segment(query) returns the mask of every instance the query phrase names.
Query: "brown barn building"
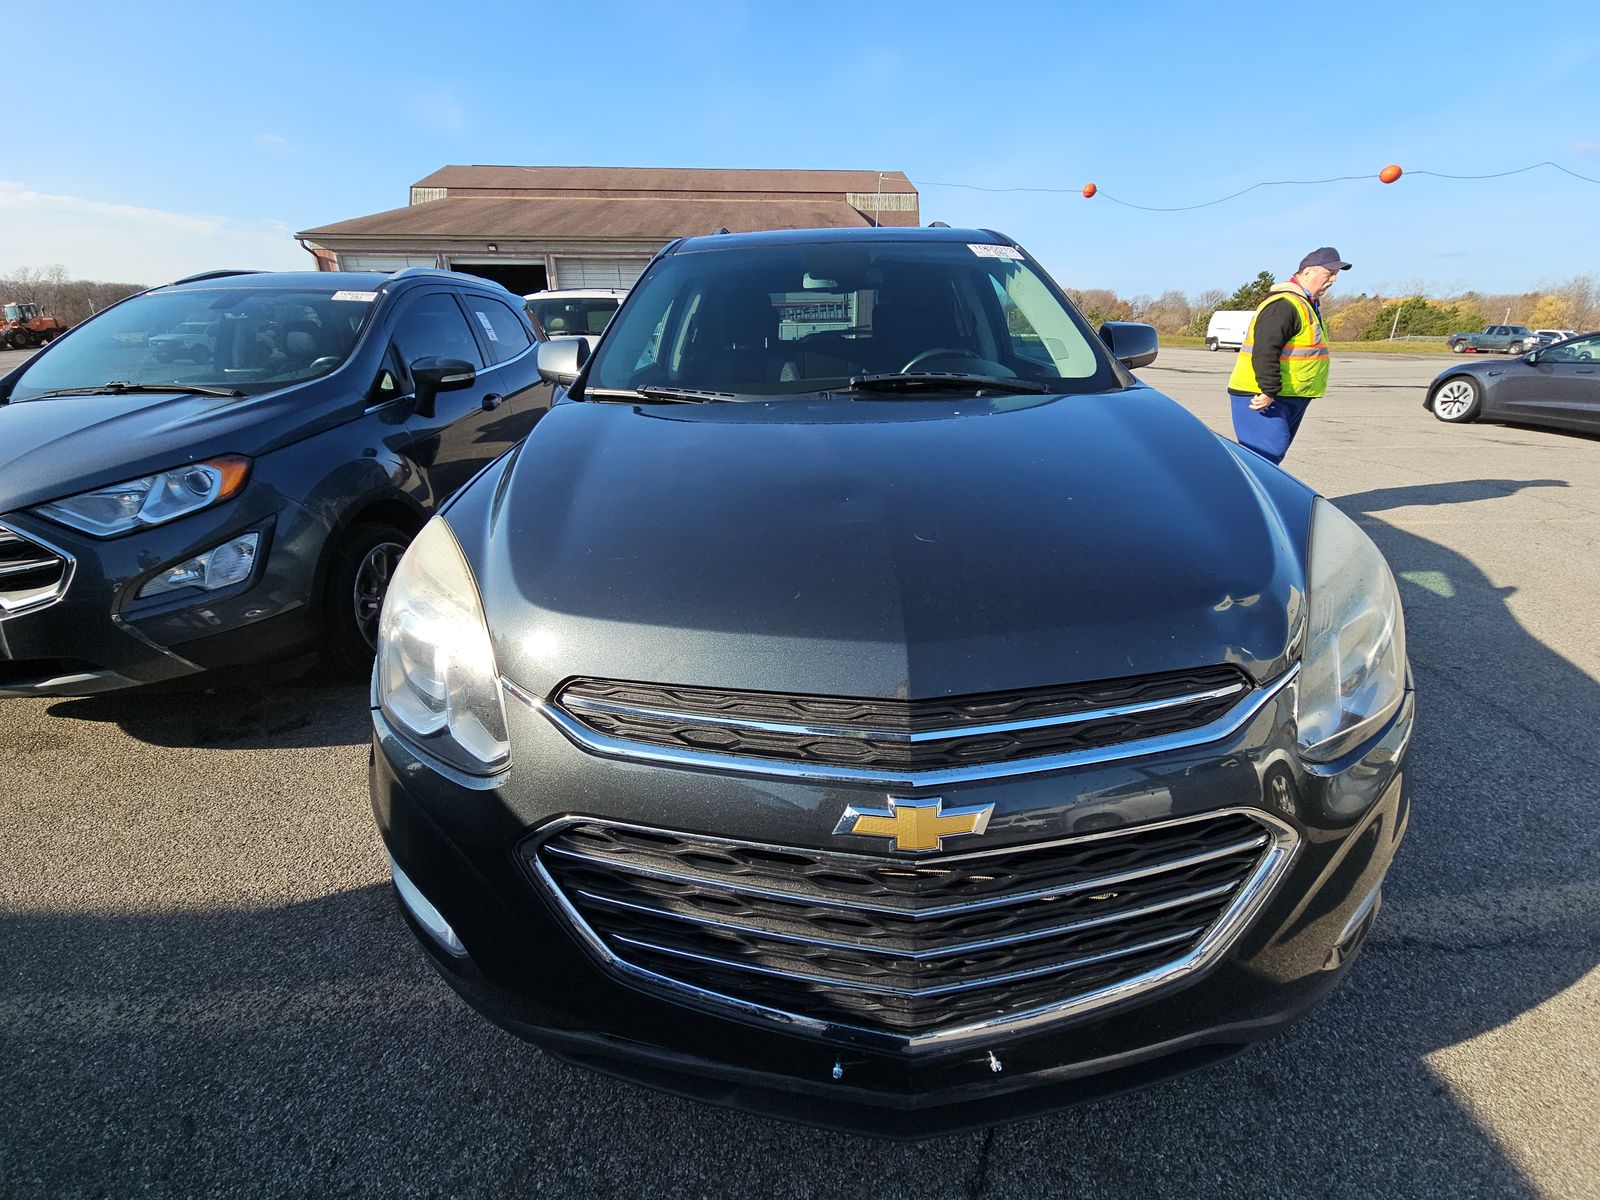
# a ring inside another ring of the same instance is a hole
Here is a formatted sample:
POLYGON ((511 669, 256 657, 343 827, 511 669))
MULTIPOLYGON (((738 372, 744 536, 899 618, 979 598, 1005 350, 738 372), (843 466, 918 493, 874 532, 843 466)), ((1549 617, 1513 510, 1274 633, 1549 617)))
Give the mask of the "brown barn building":
POLYGON ((408 206, 303 231, 296 235, 322 269, 390 271, 412 266, 451 268, 492 279, 521 294, 552 287, 630 287, 654 253, 675 238, 714 231, 920 224, 919 195, 903 172, 579 167, 447 166, 412 185, 408 206))

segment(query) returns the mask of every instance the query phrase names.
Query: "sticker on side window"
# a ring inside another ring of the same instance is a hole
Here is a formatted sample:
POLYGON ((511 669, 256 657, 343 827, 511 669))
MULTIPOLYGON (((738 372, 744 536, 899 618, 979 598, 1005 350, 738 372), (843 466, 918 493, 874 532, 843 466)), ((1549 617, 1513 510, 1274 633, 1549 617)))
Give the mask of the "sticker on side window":
POLYGON ((1022 251, 1016 247, 991 244, 968 244, 968 248, 977 256, 1003 259, 1020 260, 1023 256, 1022 251))
POLYGON ((347 301, 370 302, 374 301, 377 295, 375 291, 342 290, 335 292, 332 296, 333 301, 347 301))
POLYGON ((474 313, 478 319, 490 341, 497 342, 498 338, 494 328, 490 320, 484 312, 474 309, 474 313))

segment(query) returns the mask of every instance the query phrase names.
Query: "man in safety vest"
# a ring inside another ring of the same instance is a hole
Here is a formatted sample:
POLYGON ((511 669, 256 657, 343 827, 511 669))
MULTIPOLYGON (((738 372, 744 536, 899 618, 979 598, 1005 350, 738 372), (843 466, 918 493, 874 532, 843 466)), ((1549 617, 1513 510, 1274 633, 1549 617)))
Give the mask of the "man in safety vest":
POLYGON ((1306 255, 1289 282, 1276 284, 1255 311, 1228 382, 1237 441, 1276 463, 1282 462, 1311 401, 1325 393, 1328 374, 1329 350, 1318 303, 1340 272, 1351 268, 1333 247, 1321 247, 1306 255))

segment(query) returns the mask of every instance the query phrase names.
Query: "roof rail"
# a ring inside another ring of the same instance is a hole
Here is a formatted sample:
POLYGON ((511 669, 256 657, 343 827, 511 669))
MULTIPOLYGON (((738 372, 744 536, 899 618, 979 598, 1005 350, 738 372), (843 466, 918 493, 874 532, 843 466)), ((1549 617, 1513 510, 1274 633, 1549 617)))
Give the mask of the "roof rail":
MULTIPOLYGON (((458 279, 465 273, 438 268, 418 267, 407 267, 389 274, 389 281, 418 277, 442 277, 458 279)), ((487 283, 492 281, 483 280, 487 283)))
POLYGON ((171 286, 227 277, 265 273, 258 269, 219 269, 195 274, 171 281, 166 286, 171 286))
POLYGON ((928 224, 928 228, 950 228, 949 224, 941 220, 935 220, 928 224))

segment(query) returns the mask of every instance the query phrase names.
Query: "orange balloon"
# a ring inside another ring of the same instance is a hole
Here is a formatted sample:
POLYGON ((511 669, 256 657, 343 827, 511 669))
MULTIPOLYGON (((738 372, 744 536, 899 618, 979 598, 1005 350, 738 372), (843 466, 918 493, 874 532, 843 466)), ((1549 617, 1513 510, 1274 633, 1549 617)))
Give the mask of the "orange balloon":
POLYGON ((1403 173, 1402 168, 1398 165, 1392 164, 1385 167, 1380 171, 1379 176, 1380 181, 1385 184, 1391 184, 1400 179, 1403 173))
POLYGON ((1097 192, 1097 184, 1090 182, 1084 185, 1082 189, 1082 195, 1086 198, 1092 198, 1097 192))

